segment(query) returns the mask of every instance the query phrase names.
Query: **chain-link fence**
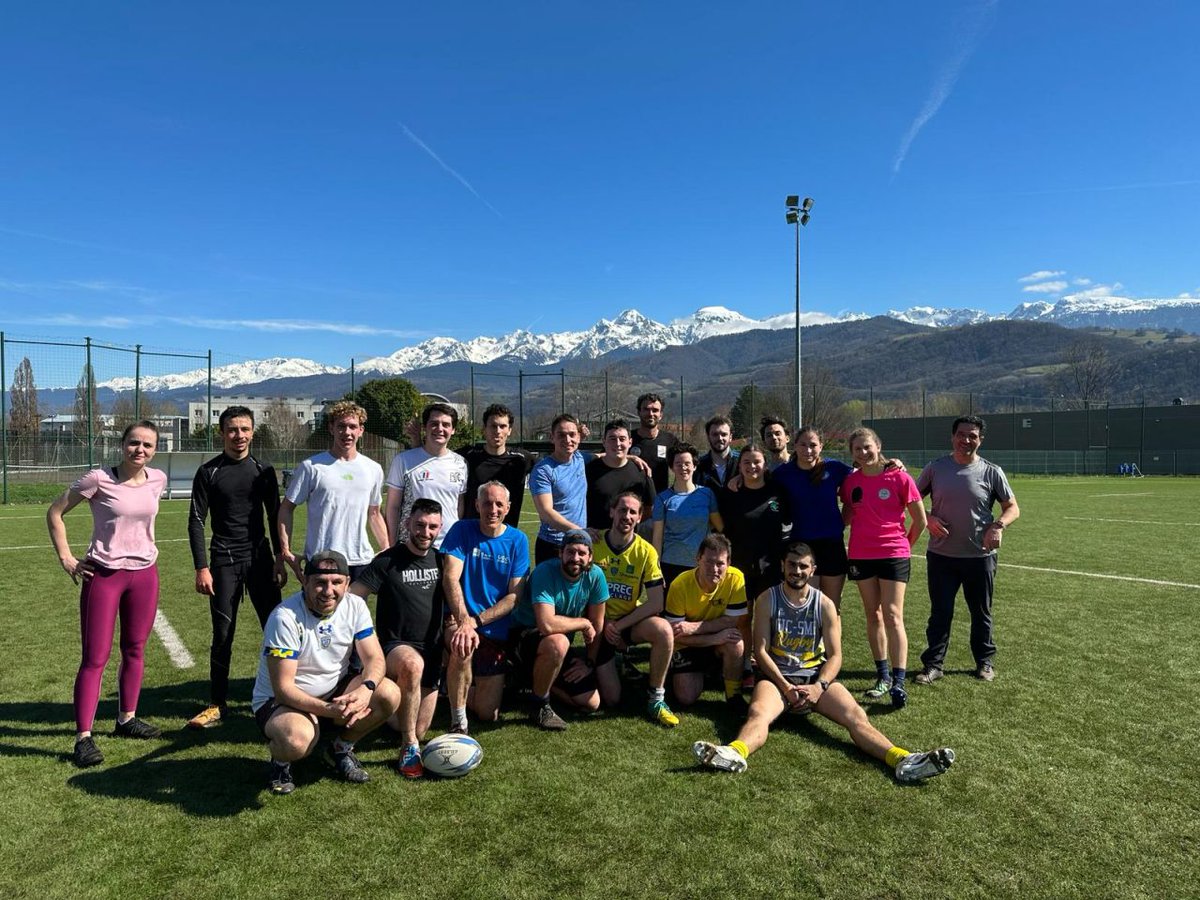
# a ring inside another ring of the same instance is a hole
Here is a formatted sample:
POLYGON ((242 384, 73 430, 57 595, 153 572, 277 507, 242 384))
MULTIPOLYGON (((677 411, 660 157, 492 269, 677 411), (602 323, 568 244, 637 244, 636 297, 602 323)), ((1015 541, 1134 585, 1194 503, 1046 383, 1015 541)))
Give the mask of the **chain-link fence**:
POLYGON ((1147 474, 1200 474, 1200 407, 1175 404, 1126 403, 979 392, 844 388, 818 364, 805 364, 802 403, 797 403, 796 383, 778 380, 780 369, 761 366, 754 360, 707 360, 699 348, 669 348, 689 374, 663 378, 620 361, 603 367, 581 361, 572 367, 444 366, 414 374, 415 384, 359 370, 352 359, 348 368, 279 378, 278 370, 224 355, 167 351, 92 341, 57 341, 7 337, 0 331, 0 417, 5 424, 1 446, 4 503, 11 484, 65 484, 91 466, 119 459, 119 436, 126 425, 141 418, 152 418, 161 429, 157 466, 170 469, 172 489, 186 490, 196 463, 222 446, 216 425, 221 411, 232 404, 250 407, 256 419, 255 451, 286 469, 329 444, 323 414, 330 402, 352 394, 373 410, 361 450, 387 467, 395 452, 420 440, 412 422, 424 403, 442 396, 459 409, 459 431, 453 447, 479 440, 486 408, 498 403, 513 411, 512 443, 532 449, 548 448, 550 422, 561 412, 576 414, 597 441, 605 422, 620 417, 636 426, 638 396, 651 392, 663 400, 663 428, 705 449, 705 422, 715 414, 729 416, 738 442, 757 435, 763 417, 779 418, 791 434, 800 406, 804 422, 822 430, 828 454, 846 457, 845 436, 856 426, 866 423, 878 430, 887 451, 914 466, 949 451, 949 426, 958 414, 982 415, 988 420, 985 454, 1015 472, 1095 474, 1117 472, 1130 465, 1147 474), (758 368, 776 377, 756 379, 758 368))

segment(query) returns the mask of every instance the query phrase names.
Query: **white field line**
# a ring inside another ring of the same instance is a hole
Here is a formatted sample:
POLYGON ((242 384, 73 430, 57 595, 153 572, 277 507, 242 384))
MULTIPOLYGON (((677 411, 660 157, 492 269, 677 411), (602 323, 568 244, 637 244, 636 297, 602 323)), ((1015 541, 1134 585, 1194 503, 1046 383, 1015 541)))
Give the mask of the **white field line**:
POLYGON ((1180 587, 1200 590, 1200 584, 1194 584, 1152 579, 1070 570, 1029 566, 1002 562, 1001 567, 1048 573, 1071 575, 1084 577, 1123 581, 1164 586, 1180 587))
MULTIPOLYGON (((35 515, 4 515, 0 514, 0 524, 9 521, 29 520, 33 519, 46 520, 46 514, 42 513, 35 515)), ((170 510, 169 513, 173 514, 184 511, 180 510, 170 510)), ((162 516, 164 512, 160 511, 158 515, 162 516)), ((164 503, 169 502, 164 500, 159 502, 164 503)))
MULTIPOLYGON (((48 540, 42 544, 10 547, 0 547, 0 552, 9 551, 44 549, 53 550, 48 540)), ((185 542, 189 540, 188 538, 177 538, 175 539, 156 539, 155 544, 178 542, 185 542)))
POLYGON ((1089 499, 1100 498, 1125 497, 1152 496, 1154 492, 1132 492, 1126 493, 1123 492, 1119 493, 1106 493, 1089 495, 1089 499))
POLYGON ((1141 520, 1083 517, 1073 517, 1063 516, 1064 520, 1073 521, 1101 522, 1127 524, 1144 525, 1153 525, 1174 526, 1191 527, 1200 526, 1199 522, 1174 522, 1150 520, 1141 520))
POLYGON ((186 669, 194 667, 195 661, 182 641, 160 608, 156 612, 153 629, 163 644, 172 662, 177 668, 186 669))

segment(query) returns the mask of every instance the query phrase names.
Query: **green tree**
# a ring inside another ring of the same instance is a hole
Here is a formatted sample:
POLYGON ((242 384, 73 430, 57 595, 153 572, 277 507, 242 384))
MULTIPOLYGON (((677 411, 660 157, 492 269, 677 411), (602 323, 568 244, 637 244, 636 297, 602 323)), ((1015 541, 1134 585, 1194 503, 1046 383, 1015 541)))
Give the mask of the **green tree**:
POLYGON ((773 390, 766 390, 752 383, 742 387, 730 411, 730 418, 733 423, 733 434, 735 439, 746 438, 758 438, 761 419, 768 415, 782 418, 786 422, 790 422, 788 398, 773 390))
POLYGON ((395 377, 368 381, 348 396, 364 408, 367 413, 366 431, 407 445, 411 443, 406 434, 406 425, 420 415, 424 402, 418 389, 407 379, 395 377))

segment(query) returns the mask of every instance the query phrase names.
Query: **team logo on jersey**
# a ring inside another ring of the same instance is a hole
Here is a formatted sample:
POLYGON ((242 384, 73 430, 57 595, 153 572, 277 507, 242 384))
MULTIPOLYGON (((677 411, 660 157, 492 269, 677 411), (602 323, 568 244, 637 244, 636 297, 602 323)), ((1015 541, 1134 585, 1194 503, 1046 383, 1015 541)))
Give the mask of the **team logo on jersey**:
POLYGON ((353 481, 354 479, 354 474, 347 472, 341 475, 342 480, 353 481))
POLYGON ((878 492, 878 496, 880 500, 887 500, 891 497, 891 493, 889 489, 885 487, 886 488, 881 488, 878 492))
POLYGON ((774 512, 778 512, 780 508, 777 498, 771 498, 768 502, 767 507, 770 511, 774 512))
POLYGON ((317 634, 319 647, 322 649, 327 649, 331 646, 333 634, 333 622, 322 622, 317 624, 317 634))

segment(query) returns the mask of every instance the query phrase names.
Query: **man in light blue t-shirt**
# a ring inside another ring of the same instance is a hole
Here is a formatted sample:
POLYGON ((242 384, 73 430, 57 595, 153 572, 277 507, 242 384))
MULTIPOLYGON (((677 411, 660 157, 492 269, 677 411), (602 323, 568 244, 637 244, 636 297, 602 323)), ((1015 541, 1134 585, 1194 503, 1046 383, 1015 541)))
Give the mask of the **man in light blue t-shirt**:
POLYGON ((510 507, 509 490, 498 481, 488 481, 479 487, 475 501, 479 519, 459 519, 445 536, 440 550, 443 555, 443 585, 449 618, 445 633, 450 653, 446 685, 451 708, 451 732, 468 734, 467 705, 483 721, 497 720, 507 668, 507 641, 512 611, 523 581, 529 571, 528 540, 521 531, 504 523, 510 507))
POLYGON ((609 595, 607 580, 601 569, 592 565, 592 539, 586 531, 574 528, 564 535, 559 559, 546 561, 536 567, 512 614, 513 626, 510 642, 516 664, 531 679, 533 699, 531 718, 542 730, 565 731, 567 724, 550 705, 550 693, 580 710, 593 711, 599 708, 600 699, 593 665, 576 649, 568 660, 573 633, 582 633, 585 646, 591 645, 603 631, 605 608, 609 595))

